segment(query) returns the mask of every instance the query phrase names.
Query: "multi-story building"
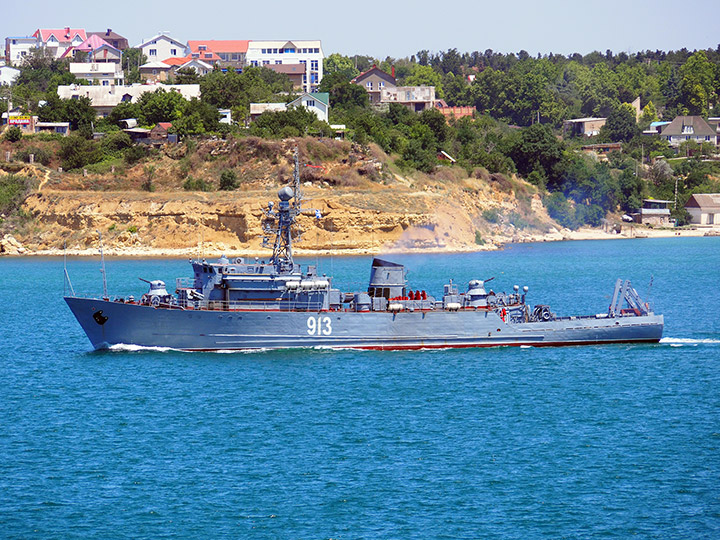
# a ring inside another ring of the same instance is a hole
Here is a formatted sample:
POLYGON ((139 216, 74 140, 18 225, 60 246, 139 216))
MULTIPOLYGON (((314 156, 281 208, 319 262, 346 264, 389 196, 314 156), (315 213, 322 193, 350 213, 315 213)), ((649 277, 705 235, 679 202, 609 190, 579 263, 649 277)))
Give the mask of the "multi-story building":
POLYGON ((88 38, 84 29, 75 29, 68 27, 61 29, 38 29, 33 35, 36 39, 36 47, 45 49, 51 53, 55 58, 60 58, 72 47, 77 47, 88 38))
POLYGON ((355 77, 351 82, 365 88, 368 94, 370 102, 373 104, 380 104, 383 90, 388 90, 396 88, 396 80, 393 73, 392 75, 385 72, 374 64, 370 69, 355 77))
POLYGON ((185 53, 186 45, 179 42, 166 34, 159 34, 137 46, 147 58, 148 62, 162 61, 171 57, 184 57, 185 53))
POLYGON ((304 72, 302 85, 304 92, 316 92, 323 75, 323 61, 324 57, 320 40, 273 41, 269 40, 258 41, 254 40, 249 42, 246 57, 246 64, 252 66, 287 64, 300 64, 304 66, 304 72))
POLYGON ((25 36, 23 37, 7 37, 5 40, 5 59, 7 63, 12 66, 21 66, 24 62, 25 58, 31 54, 31 50, 37 48, 38 46, 37 38, 33 36, 25 36))

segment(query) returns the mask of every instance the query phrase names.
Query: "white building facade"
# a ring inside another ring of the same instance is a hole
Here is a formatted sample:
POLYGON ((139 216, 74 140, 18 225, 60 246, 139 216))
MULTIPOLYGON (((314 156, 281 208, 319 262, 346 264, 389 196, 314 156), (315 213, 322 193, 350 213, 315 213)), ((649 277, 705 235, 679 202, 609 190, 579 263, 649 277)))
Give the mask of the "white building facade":
POLYGON ((74 63, 69 63, 69 70, 77 79, 84 79, 92 84, 101 86, 124 85, 124 73, 120 64, 111 62, 74 63))
POLYGON ((24 37, 7 37, 5 41, 5 58, 7 63, 12 66, 19 67, 24 63, 26 57, 30 57, 31 50, 37 48, 38 46, 37 38, 30 36, 24 37))
POLYGON ((304 40, 280 41, 263 40, 261 41, 249 41, 246 59, 247 66, 260 66, 274 64, 300 64, 305 66, 305 72, 302 87, 304 92, 316 92, 323 75, 323 62, 324 56, 320 40, 304 40))
POLYGON ((158 61, 162 61, 168 58, 175 57, 184 57, 185 53, 186 45, 165 34, 160 34, 137 46, 147 58, 148 62, 158 61))

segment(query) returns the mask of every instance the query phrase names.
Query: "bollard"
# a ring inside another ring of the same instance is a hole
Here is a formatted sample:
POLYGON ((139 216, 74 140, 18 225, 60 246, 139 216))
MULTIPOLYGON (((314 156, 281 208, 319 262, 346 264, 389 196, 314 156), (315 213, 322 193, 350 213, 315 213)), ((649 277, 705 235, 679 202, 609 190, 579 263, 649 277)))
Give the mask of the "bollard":
POLYGON ((29 162, 30 164, 34 164, 34 160, 35 156, 34 154, 29 154, 29 162))

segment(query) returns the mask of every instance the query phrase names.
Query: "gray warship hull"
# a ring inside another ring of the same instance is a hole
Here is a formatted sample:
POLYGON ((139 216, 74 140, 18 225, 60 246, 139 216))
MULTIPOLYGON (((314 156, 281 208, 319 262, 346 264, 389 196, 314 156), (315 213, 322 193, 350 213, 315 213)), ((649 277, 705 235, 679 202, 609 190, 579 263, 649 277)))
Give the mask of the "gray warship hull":
POLYGON ((96 349, 108 348, 114 345, 130 345, 198 351, 273 349, 302 347, 372 349, 386 350, 514 346, 557 346, 660 341, 663 329, 663 316, 653 314, 625 317, 610 317, 606 314, 560 318, 548 321, 524 322, 505 322, 498 312, 480 309, 440 310, 388 312, 244 310, 214 310, 142 305, 99 299, 65 297, 66 302, 96 349))

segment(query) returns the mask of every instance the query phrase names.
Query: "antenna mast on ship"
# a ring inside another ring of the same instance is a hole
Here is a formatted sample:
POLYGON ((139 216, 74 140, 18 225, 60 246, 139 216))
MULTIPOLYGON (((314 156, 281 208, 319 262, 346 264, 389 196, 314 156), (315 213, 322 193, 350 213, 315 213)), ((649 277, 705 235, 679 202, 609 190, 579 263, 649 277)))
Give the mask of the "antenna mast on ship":
MULTIPOLYGON (((292 187, 288 186, 281 188, 278 193, 279 202, 277 210, 273 202, 269 202, 267 208, 263 210, 265 217, 263 221, 263 229, 265 233, 263 240, 263 246, 267 247, 272 240, 273 244, 273 253, 271 261, 280 272, 294 270, 294 263, 292 255, 293 227, 296 223, 296 218, 301 212, 302 195, 300 189, 300 182, 298 148, 294 152, 294 171, 292 187)), ((295 240, 300 238, 299 231, 295 231, 295 240)))

